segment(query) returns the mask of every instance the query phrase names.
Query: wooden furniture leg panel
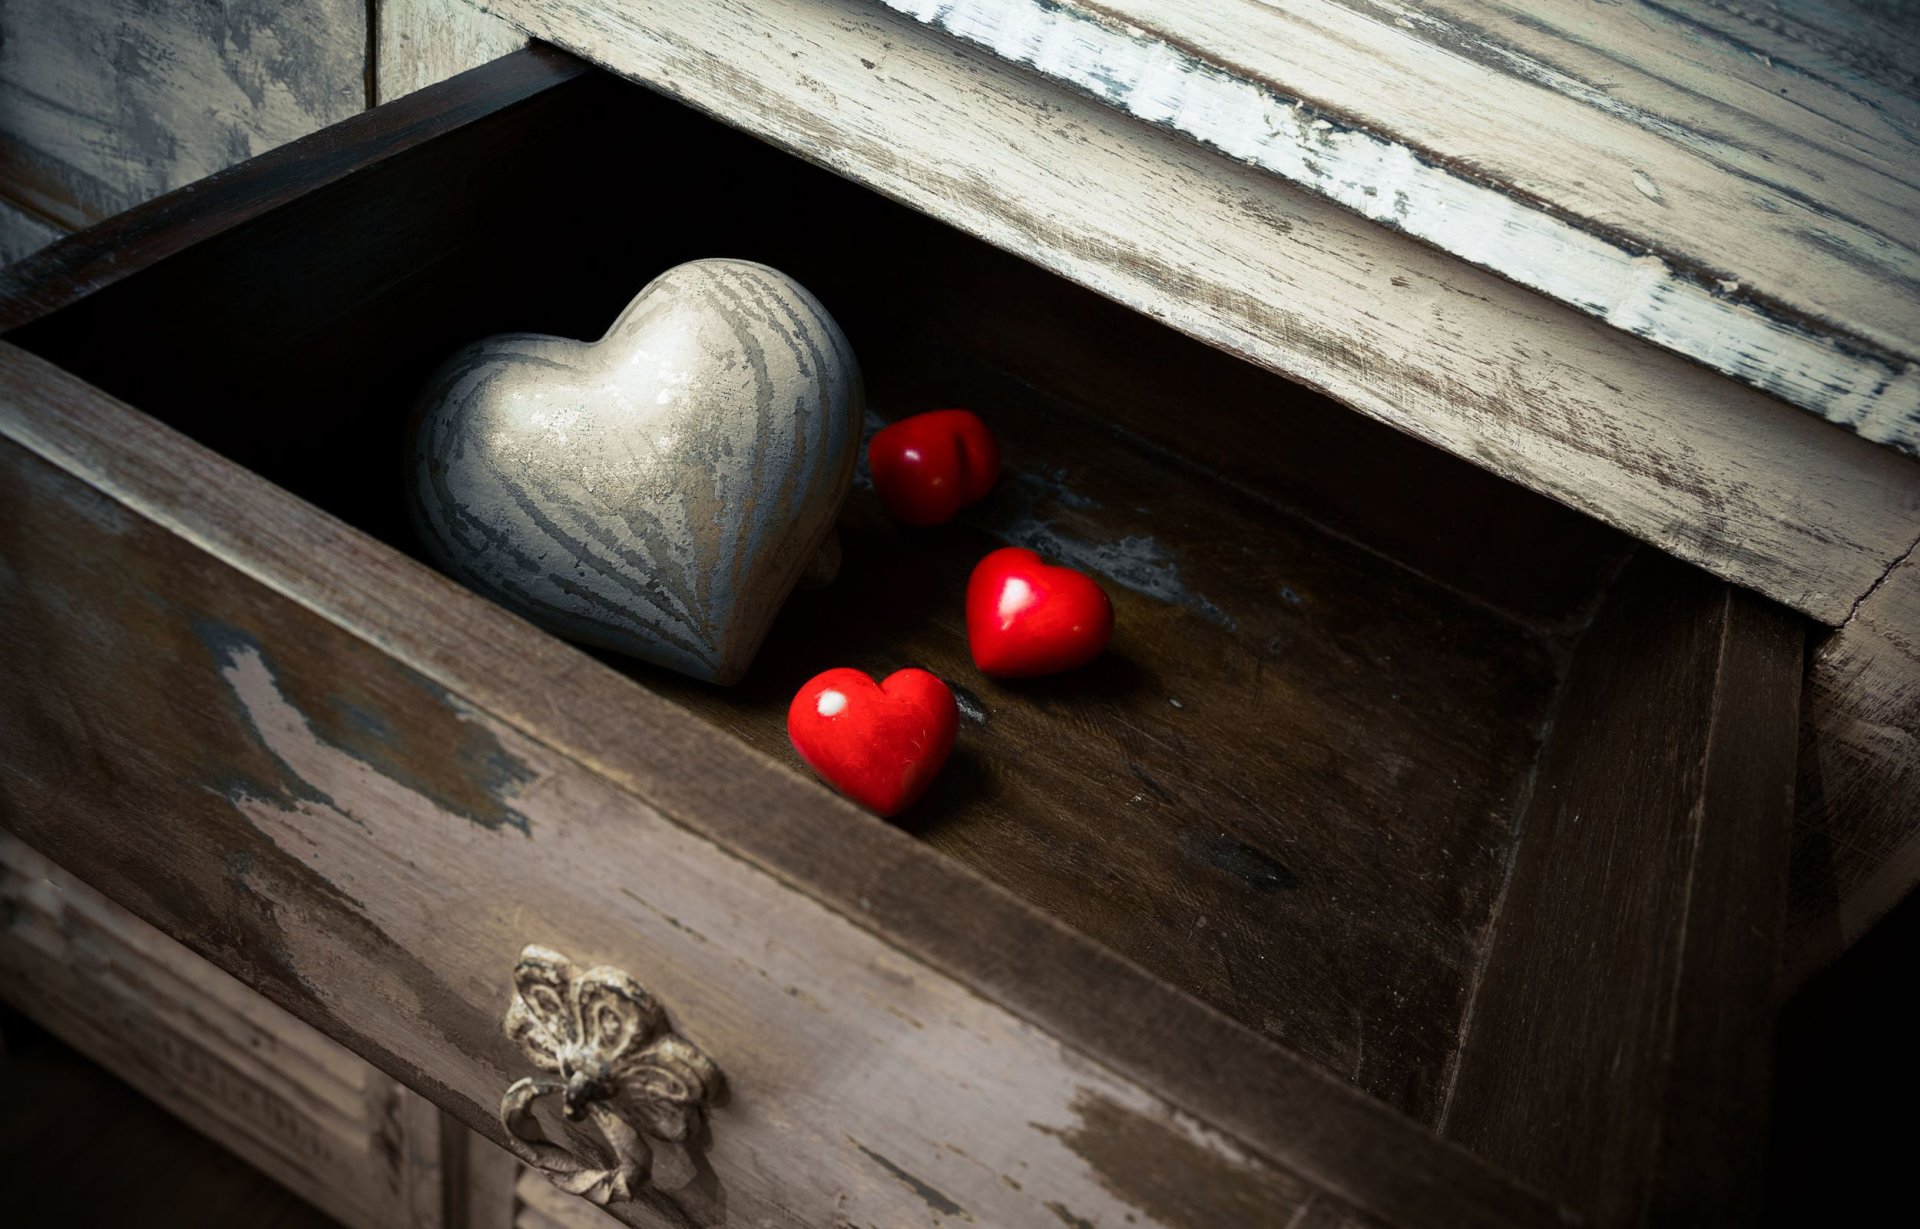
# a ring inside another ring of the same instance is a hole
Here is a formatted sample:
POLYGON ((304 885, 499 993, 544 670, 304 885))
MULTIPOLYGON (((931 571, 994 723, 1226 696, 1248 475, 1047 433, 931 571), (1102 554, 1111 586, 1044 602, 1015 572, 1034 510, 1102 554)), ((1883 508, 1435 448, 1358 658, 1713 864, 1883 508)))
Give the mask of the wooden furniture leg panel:
POLYGON ((434 1229, 441 1224, 441 1114, 434 1106, 128 912, 6 832, 0 834, 0 997, 111 1072, 351 1229, 434 1229))
POLYGON ((1764 1136, 1771 1014, 1786 872, 1804 636, 1801 624, 1777 607, 1643 551, 1611 595, 1579 647, 1527 812, 1496 930, 1470 1014, 1444 1123, 1445 1133, 1603 1224, 1684 1222, 1711 1209, 1716 1219, 1756 1199, 1764 1136))

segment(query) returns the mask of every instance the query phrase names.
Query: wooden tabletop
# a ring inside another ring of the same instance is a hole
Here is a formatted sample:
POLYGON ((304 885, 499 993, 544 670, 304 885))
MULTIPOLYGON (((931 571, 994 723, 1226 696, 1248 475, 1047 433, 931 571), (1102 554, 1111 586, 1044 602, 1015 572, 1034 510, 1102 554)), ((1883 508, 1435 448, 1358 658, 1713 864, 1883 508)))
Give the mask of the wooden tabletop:
POLYGON ((1147 123, 1166 128, 1906 453, 1920 448, 1920 50, 1915 23, 1839 2, 1732 4, 1701 0, 1597 4, 1576 0, 1440 0, 1417 7, 1378 0, 1202 0, 1175 6, 1132 0, 1063 5, 1044 0, 884 0, 890 8, 1086 93, 1147 123))

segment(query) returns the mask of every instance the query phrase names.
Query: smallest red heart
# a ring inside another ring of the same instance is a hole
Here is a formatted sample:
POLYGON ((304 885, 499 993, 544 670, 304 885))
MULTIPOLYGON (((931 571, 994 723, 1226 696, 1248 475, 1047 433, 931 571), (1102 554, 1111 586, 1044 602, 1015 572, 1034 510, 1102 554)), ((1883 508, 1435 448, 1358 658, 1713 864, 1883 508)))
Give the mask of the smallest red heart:
POLYGON ((912 527, 929 527, 951 521, 962 508, 983 499, 993 488, 999 473, 999 448, 990 430, 978 416, 961 408, 920 413, 889 425, 875 434, 868 448, 869 469, 877 494, 891 517, 912 527))
POLYGON ((1036 552, 1010 546, 990 553, 978 563, 970 577, 966 598, 966 620, 972 658, 982 673, 1002 677, 1030 677, 1073 669, 1093 661, 1111 641, 1114 619, 1112 604, 1101 587, 1087 575, 1069 567, 1048 565, 1036 552))
POLYGON ((918 668, 901 669, 879 683, 858 669, 835 667, 816 676, 800 688, 789 707, 788 730, 793 746, 809 767, 838 792, 885 818, 905 810, 925 792, 947 760, 957 736, 958 712, 951 690, 936 676, 918 668))

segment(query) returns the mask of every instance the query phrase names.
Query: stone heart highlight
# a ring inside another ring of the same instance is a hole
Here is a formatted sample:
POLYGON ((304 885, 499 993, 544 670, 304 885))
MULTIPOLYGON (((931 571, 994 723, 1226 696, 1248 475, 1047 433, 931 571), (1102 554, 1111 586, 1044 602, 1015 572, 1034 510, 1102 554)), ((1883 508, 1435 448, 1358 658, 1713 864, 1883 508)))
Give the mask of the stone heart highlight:
POLYGON ((782 604, 828 536, 853 477, 864 405, 859 369, 845 337, 818 301, 792 279, 766 266, 738 260, 701 260, 672 268, 645 287, 597 343, 518 333, 489 338, 460 350, 432 379, 412 428, 412 513, 417 531, 441 567, 471 587, 568 638, 629 654, 707 681, 731 683, 745 672, 782 604))

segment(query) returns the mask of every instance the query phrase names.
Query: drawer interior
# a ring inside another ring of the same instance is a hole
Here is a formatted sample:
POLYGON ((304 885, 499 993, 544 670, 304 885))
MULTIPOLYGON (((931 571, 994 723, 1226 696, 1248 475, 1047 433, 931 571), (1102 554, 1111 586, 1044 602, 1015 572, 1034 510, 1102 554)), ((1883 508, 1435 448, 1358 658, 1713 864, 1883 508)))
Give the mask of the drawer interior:
POLYGON ((792 598, 744 683, 721 690, 606 655, 607 664, 803 773, 784 735, 785 705, 801 681, 827 666, 926 667, 955 685, 965 716, 956 756, 929 796, 900 822, 924 841, 1178 986, 1425 1122, 1436 1122, 1540 757, 1580 635, 1634 547, 1623 536, 1002 252, 625 81, 589 73, 479 125, 338 181, 103 289, 9 337, 402 551, 419 555, 403 516, 404 422, 426 374, 457 345, 502 330, 596 337, 638 287, 669 265, 701 256, 743 256, 787 270, 815 292, 845 328, 866 371, 870 426, 925 409, 968 405, 991 422, 1005 450, 999 489, 955 525, 928 532, 895 528, 861 484, 841 518, 844 564, 833 586, 792 598), (1097 573, 1118 608, 1113 650, 1079 674, 1010 684, 983 679, 968 661, 960 601, 973 562, 1011 541, 1097 573))

